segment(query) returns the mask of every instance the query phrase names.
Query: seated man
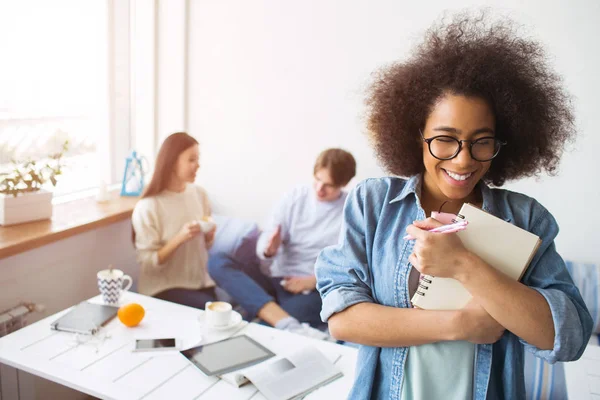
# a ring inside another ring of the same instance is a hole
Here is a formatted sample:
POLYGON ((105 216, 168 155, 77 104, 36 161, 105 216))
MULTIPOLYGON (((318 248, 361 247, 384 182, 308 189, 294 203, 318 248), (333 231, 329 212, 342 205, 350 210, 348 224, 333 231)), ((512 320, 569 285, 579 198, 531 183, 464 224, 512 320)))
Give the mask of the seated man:
POLYGON ((325 247, 337 243, 342 221, 342 212, 347 193, 341 190, 355 176, 356 162, 351 154, 341 149, 327 149, 320 154, 314 166, 314 185, 310 186, 300 186, 285 195, 275 209, 258 241, 257 254, 261 262, 260 270, 255 266, 237 264, 232 260, 209 263, 209 273, 219 286, 226 290, 248 313, 248 320, 257 317, 274 327, 325 339, 326 334, 301 323, 305 322, 315 327, 323 326, 320 318, 321 300, 316 288, 314 265, 319 252, 325 247))

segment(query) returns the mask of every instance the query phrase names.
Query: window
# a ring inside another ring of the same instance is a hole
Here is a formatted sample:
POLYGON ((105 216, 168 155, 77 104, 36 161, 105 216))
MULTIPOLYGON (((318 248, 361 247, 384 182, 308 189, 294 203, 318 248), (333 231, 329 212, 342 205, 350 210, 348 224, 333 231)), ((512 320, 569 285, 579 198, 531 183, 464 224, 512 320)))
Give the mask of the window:
POLYGON ((109 20, 111 1, 54 0, 50 1, 21 0, 3 3, 0 13, 0 89, 0 170, 10 169, 10 160, 38 159, 59 151, 66 139, 70 147, 63 160, 63 174, 54 190, 55 195, 75 192, 97 186, 100 181, 117 182, 119 174, 115 172, 114 154, 120 155, 125 151, 116 151, 111 141, 111 114, 109 98, 114 75, 111 71, 111 36, 109 20))

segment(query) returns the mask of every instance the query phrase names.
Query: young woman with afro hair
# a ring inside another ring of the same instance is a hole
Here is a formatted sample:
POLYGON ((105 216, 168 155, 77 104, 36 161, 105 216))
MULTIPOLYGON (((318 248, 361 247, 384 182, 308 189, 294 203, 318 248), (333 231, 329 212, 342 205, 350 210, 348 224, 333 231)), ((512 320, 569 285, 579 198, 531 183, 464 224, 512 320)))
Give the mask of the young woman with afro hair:
POLYGON ((360 182, 347 199, 340 243, 321 252, 316 265, 318 288, 324 302, 321 315, 335 338, 360 344, 355 382, 349 399, 525 399, 523 356, 526 349, 549 363, 579 359, 591 335, 592 320, 554 245, 559 226, 551 214, 532 197, 498 188, 506 181, 545 172, 555 173, 565 144, 575 137, 574 119, 569 96, 563 91, 561 79, 550 70, 542 47, 537 42, 517 35, 515 25, 507 20, 492 23, 486 15, 463 14, 433 26, 409 58, 382 69, 376 76, 367 99, 369 136, 378 159, 393 176, 360 182), (437 211, 456 214, 467 201, 542 238, 541 244, 521 281, 512 280, 466 249, 457 235, 426 232, 442 223, 428 216, 437 211), (462 310, 424 310, 412 307, 410 300, 418 285, 420 274, 457 279, 472 295, 472 301, 462 310), (407 232, 417 240, 403 240, 407 232))

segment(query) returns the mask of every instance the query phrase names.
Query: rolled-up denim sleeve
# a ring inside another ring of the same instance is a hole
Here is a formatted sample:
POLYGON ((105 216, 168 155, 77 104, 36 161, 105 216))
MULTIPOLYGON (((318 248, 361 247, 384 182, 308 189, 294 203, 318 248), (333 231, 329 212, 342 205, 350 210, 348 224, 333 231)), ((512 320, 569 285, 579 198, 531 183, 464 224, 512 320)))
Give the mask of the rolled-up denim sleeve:
POLYGON ((521 342, 529 352, 551 363, 559 361, 572 361, 578 359, 584 351, 592 332, 593 322, 578 289, 574 284, 563 260, 556 250, 554 239, 558 233, 558 226, 552 215, 544 208, 541 216, 534 222, 532 231, 542 238, 542 242, 522 282, 537 291, 546 299, 551 311, 554 326, 555 336, 553 350, 542 350, 521 339, 521 342))
POLYGON ((337 245, 328 247, 322 250, 316 261, 315 269, 317 280, 317 288, 322 298, 322 304, 321 319, 325 322, 334 314, 340 312, 353 305, 364 302, 374 302, 372 294, 372 277, 369 268, 365 229, 364 202, 364 187, 359 185, 349 194, 344 207, 343 222, 339 240, 337 245))

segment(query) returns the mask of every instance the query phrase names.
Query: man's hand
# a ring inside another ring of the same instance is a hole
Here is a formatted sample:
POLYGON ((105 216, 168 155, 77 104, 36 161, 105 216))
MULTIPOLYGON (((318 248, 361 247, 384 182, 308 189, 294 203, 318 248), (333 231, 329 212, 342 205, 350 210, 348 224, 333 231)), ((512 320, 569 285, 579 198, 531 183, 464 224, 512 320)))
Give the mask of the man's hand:
POLYGON ((287 277, 281 282, 285 290, 291 293, 296 294, 305 292, 309 292, 315 290, 316 286, 316 276, 306 276, 304 277, 287 277))
POLYGON ((277 225, 276 229, 268 241, 265 250, 263 251, 263 255, 268 258, 272 257, 276 254, 278 249, 282 242, 281 235, 281 225, 277 225))

